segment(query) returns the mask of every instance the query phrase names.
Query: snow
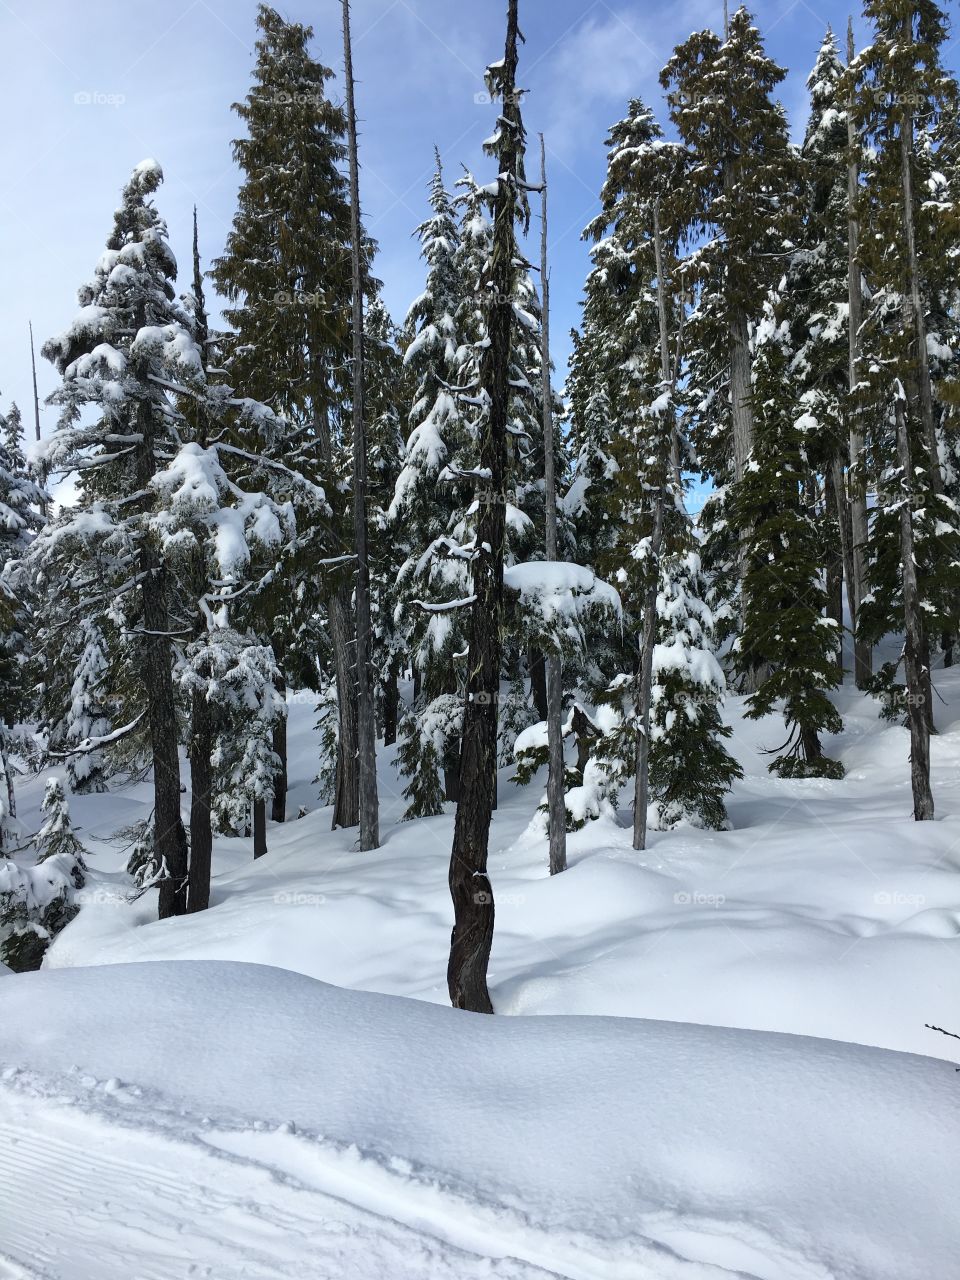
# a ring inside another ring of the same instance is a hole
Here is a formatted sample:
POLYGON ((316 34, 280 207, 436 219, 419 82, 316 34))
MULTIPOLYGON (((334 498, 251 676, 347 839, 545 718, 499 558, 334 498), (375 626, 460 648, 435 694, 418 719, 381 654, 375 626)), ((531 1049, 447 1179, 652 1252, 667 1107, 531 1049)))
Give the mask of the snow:
MULTIPOLYGON (((907 730, 879 718, 880 703, 845 686, 837 696, 846 730, 823 745, 848 771, 843 781, 772 778, 764 751, 779 744, 780 720, 745 721, 740 697, 723 706, 746 775, 729 798, 730 831, 653 831, 645 853, 631 849, 628 811, 609 808, 568 837, 569 871, 550 878, 539 806, 546 772, 521 790, 502 769, 489 858, 497 911, 490 977, 495 1019, 449 1011, 444 972, 452 917, 446 881, 454 815, 407 822, 390 750, 380 753, 383 849, 360 854, 355 831, 330 831, 330 809, 317 808, 314 695, 290 698, 290 812, 307 816, 269 829, 269 852, 254 863, 248 839, 217 839, 210 911, 159 923, 154 889, 136 898, 114 832, 151 811, 150 781, 131 783, 112 794, 71 796, 71 813, 90 852, 81 912, 54 941, 42 971, 0 985, 0 1148, 7 1162, 0 1267, 69 1280, 209 1276, 413 1277, 745 1277, 764 1280, 921 1280, 954 1274, 960 1227, 952 1200, 959 1170, 957 1046, 924 1023, 960 1030, 955 973, 960 919, 960 670, 937 673, 939 732, 931 743, 937 822, 912 822, 907 730)), ((510 569, 525 586, 580 587, 579 570, 536 564, 510 569)), ((38 827, 44 777, 24 779, 17 796, 25 830, 38 827)))
POLYGON ((243 964, 166 963, 24 975, 0 986, 0 1107, 6 1207, 3 1249, 14 1264, 54 1268, 69 1256, 71 1280, 198 1274, 268 1276, 433 1277, 473 1275, 680 1278, 751 1276, 761 1280, 811 1280, 830 1276, 901 1280, 950 1274, 960 1238, 953 1202, 960 1093, 948 1063, 796 1037, 621 1019, 489 1019, 379 995, 346 991, 282 970, 243 964))
POLYGON ((575 602, 578 597, 587 597, 593 603, 607 607, 618 616, 621 611, 620 597, 615 589, 603 582, 588 568, 567 562, 549 561, 533 561, 505 567, 504 580, 507 587, 518 592, 524 597, 537 600, 547 615, 553 612, 574 614, 576 607, 575 602))

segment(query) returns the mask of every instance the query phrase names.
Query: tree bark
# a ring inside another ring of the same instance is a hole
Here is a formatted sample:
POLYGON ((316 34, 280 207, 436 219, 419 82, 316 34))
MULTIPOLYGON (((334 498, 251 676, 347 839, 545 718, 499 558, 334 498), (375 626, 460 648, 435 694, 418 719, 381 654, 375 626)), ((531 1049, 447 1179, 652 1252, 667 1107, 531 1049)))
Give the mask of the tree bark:
POLYGON ((159 887, 159 915, 161 919, 186 913, 188 866, 187 841, 180 810, 180 781, 177 727, 169 648, 169 617, 166 599, 165 573, 151 545, 145 542, 140 553, 144 630, 143 679, 147 702, 154 780, 154 832, 156 853, 165 872, 159 887))
POLYGON ((357 558, 356 597, 356 661, 358 696, 357 715, 360 850, 372 850, 379 846, 379 809, 376 763, 376 727, 373 676, 371 661, 372 641, 370 577, 367 543, 367 462, 366 458, 362 260, 357 134, 351 40, 349 0, 343 0, 343 30, 348 137, 351 220, 353 361, 353 497, 354 539, 357 558))
POLYGON ((917 584, 912 521, 912 484, 910 451, 903 389, 898 384, 895 402, 895 413, 898 460, 901 471, 900 537, 903 566, 903 602, 906 634, 905 657, 907 712, 911 744, 911 778, 915 820, 933 820, 934 804, 930 784, 929 730, 926 711, 930 673, 922 658, 924 645, 922 615, 917 584))
MULTIPOLYGON (((859 391, 863 308, 861 271, 859 264, 859 232, 858 199, 859 187, 858 138, 852 108, 852 91, 847 116, 848 144, 848 187, 847 206, 848 228, 848 303, 849 465, 848 473, 851 532, 852 581, 849 587, 852 600, 851 625, 854 635, 854 674, 857 687, 863 689, 872 677, 872 647, 858 637, 858 624, 860 608, 867 589, 865 552, 868 536, 868 526, 862 407, 862 397, 859 391)), ((854 58, 852 18, 848 24, 848 62, 854 58)))
POLYGON ((332 828, 350 828, 359 824, 359 792, 357 730, 357 707, 355 669, 351 661, 350 624, 350 593, 346 584, 340 584, 328 601, 328 622, 334 661, 338 700, 338 743, 332 828))
POLYGON ((264 855, 268 852, 266 830, 266 800, 257 798, 253 803, 253 855, 255 859, 264 855))
MULTIPOLYGON (((12 773, 7 753, 3 723, 0 721, 0 771, 2 771, 7 803, 7 814, 10 819, 16 819, 16 798, 12 773)), ((4 839, 3 823, 0 821, 0 854, 4 853, 3 847, 4 839)))
POLYGON ((214 711, 201 691, 193 690, 191 709, 191 733, 189 753, 191 780, 190 849, 188 883, 188 911, 192 913, 207 909, 209 905, 212 862, 211 800, 213 785, 212 753, 214 740, 214 711))
MULTIPOLYGON (((549 310, 550 286, 548 260, 548 200, 544 135, 540 133, 541 170, 541 241, 542 347, 541 351, 545 490, 545 553, 548 561, 558 560, 557 503, 554 444, 554 429, 550 364, 549 310)), ((548 814, 549 866, 551 875, 564 871, 567 866, 566 841, 565 766, 562 721, 562 669, 559 655, 550 652, 545 661, 544 705, 548 734, 548 814)))
POLYGON ((399 716, 399 692, 397 664, 394 659, 383 682, 383 709, 384 731, 384 745, 389 746, 395 744, 397 740, 399 716))
POLYGON ((532 700, 538 717, 542 721, 548 719, 547 683, 546 678, 546 660, 543 653, 538 650, 531 650, 528 656, 532 700))
MULTIPOLYGON (((159 885, 159 918, 185 914, 187 907, 188 856, 186 835, 180 812, 180 780, 176 710, 172 678, 169 631, 169 615, 165 569, 149 538, 141 534, 139 553, 143 633, 142 681, 146 701, 154 780, 154 849, 164 873, 159 885)), ((137 421, 140 438, 134 457, 138 490, 148 492, 156 467, 155 450, 154 405, 151 399, 143 398, 138 402, 137 421)), ((135 363, 133 373, 139 386, 151 386, 149 366, 142 360, 135 363)), ((138 326, 146 321, 142 313, 137 320, 138 326)))
MULTIPOLYGON (((924 311, 916 246, 912 168, 913 144, 913 113, 908 99, 904 97, 900 130, 900 146, 906 271, 907 275, 906 320, 913 334, 914 350, 910 381, 915 383, 916 396, 912 397, 919 405, 921 430, 927 456, 927 468, 931 490, 938 497, 943 493, 944 483, 941 470, 935 424, 924 311)), ((929 636, 921 620, 917 658, 925 677, 923 681, 923 713, 928 734, 933 731, 933 704, 929 636)), ((904 35, 907 42, 912 41, 912 24, 909 15, 904 21, 904 35)), ((912 476, 907 476, 907 483, 912 487, 912 476)))
POLYGON ((842 670, 843 658, 843 620, 844 584, 846 580, 848 591, 848 607, 853 608, 854 603, 850 595, 852 568, 843 494, 843 465, 835 461, 830 466, 824 478, 824 498, 828 521, 832 518, 837 524, 839 546, 835 545, 827 547, 825 571, 828 615, 837 623, 839 642, 838 658, 842 670))
MULTIPOLYGON (((923 300, 921 293, 919 266, 916 246, 912 164, 914 146, 913 133, 913 114, 907 96, 903 100, 900 136, 905 253, 909 318, 914 336, 914 369, 918 387, 922 434, 925 445, 931 486, 934 493, 940 495, 943 491, 943 481, 936 432, 923 300)), ((904 32, 907 42, 912 39, 911 20, 909 16, 904 21, 904 32)))
MULTIPOLYGON (((645 594, 643 616, 643 641, 639 677, 639 719, 634 804, 633 848, 641 851, 646 845, 649 790, 650 723, 652 692, 653 656, 656 642, 657 622, 656 604, 664 526, 665 484, 661 477, 652 496, 653 521, 650 545, 649 580, 645 594)), ((666 290, 658 205, 653 203, 653 224, 657 291, 662 390, 672 389, 674 381, 670 359, 666 290)), ((672 464, 671 453, 675 431, 672 408, 663 425, 664 441, 659 450, 658 464, 664 471, 672 464)))
POLYGON ((272 734, 272 745, 280 763, 279 769, 274 781, 274 787, 271 805, 271 820, 277 823, 285 823, 288 780, 287 719, 284 715, 275 723, 272 734))
MULTIPOLYGON (((740 484, 753 447, 754 433, 751 367, 748 320, 746 314, 737 307, 729 318, 728 330, 730 361, 730 389, 735 481, 740 484)), ((738 573, 741 589, 741 625, 743 625, 747 603, 744 589, 747 567, 747 552, 751 535, 750 528, 740 528, 738 532, 738 573)), ((745 672, 742 677, 742 693, 749 694, 756 692, 767 676, 763 667, 745 672)))
POLYGON ((652 673, 657 624, 656 605, 658 578, 663 529, 663 496, 657 495, 654 506, 654 521, 650 547, 650 567, 651 581, 645 593, 643 616, 643 644, 639 676, 639 705, 638 710, 639 728, 637 736, 637 765, 635 778, 633 846, 636 850, 646 849, 647 811, 649 800, 650 719, 652 695, 652 673))
MULTIPOLYGON (((455 915, 448 969, 448 990, 453 1007, 486 1013, 494 1012, 487 985, 487 969, 494 931, 494 899, 487 871, 489 832, 496 790, 497 720, 501 658, 505 516, 503 502, 481 503, 473 565, 474 601, 471 608, 465 712, 462 742, 460 799, 457 807, 448 881, 455 915)), ((508 0, 507 30, 501 83, 502 109, 498 127, 502 136, 490 266, 485 292, 487 299, 487 342, 480 359, 480 386, 487 406, 480 439, 479 464, 492 494, 504 493, 506 486, 509 384, 517 242, 515 225, 518 163, 522 141, 522 125, 516 91, 518 0, 508 0)))

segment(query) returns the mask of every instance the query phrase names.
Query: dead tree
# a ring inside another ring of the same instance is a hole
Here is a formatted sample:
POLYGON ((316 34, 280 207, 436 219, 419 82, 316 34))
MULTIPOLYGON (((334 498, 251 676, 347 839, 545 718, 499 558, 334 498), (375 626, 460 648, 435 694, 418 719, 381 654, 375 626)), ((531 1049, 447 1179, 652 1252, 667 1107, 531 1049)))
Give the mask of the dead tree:
MULTIPOLYGON (((541 166, 541 246, 542 344, 541 348, 545 487, 545 549, 547 561, 556 561, 558 557, 556 480, 555 469, 553 409, 550 370, 549 323, 548 220, 545 144, 542 132, 540 138, 541 166)), ((562 724, 562 674, 560 656, 551 652, 545 659, 548 748, 549 867, 551 875, 566 870, 566 844, 565 769, 562 724)))
POLYGON ((370 850, 379 847, 379 812, 376 767, 376 727, 371 659, 372 637, 369 564, 367 542, 367 457, 364 412, 363 275, 356 120, 350 25, 349 0, 343 0, 343 31, 350 182, 352 275, 353 373, 352 399, 353 433, 353 507, 354 539, 357 564, 355 596, 356 608, 357 743, 358 747, 360 850, 370 850))

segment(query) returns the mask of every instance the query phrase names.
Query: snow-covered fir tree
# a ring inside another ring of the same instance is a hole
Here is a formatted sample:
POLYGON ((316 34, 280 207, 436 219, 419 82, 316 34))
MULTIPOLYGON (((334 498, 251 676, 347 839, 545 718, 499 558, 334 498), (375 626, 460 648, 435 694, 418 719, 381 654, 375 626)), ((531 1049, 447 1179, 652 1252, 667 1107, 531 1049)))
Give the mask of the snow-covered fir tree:
POLYGON ((949 464, 950 408, 940 397, 938 376, 948 371, 955 358, 948 343, 950 296, 955 296, 951 265, 956 238, 956 195, 949 190, 937 160, 941 121, 955 117, 957 85, 941 63, 947 39, 946 17, 935 3, 871 0, 864 10, 874 26, 873 41, 850 65, 854 115, 870 151, 861 197, 861 262, 870 290, 864 325, 864 403, 873 428, 870 445, 878 495, 868 542, 868 592, 857 622, 862 639, 873 644, 889 631, 905 631, 904 686, 897 681, 896 662, 881 670, 874 683, 896 715, 905 712, 911 727, 916 817, 932 815, 925 742, 934 722, 930 670, 941 639, 949 650, 960 623, 960 535, 955 468, 949 464), (903 568, 910 542, 915 569, 916 593, 903 568))
POLYGON ((20 753, 21 743, 15 728, 31 714, 30 692, 32 682, 29 675, 35 616, 23 564, 24 558, 42 522, 40 512, 46 498, 25 461, 21 447, 22 429, 15 405, 8 416, 0 415, 0 851, 14 839, 16 804, 14 785, 14 757, 20 753))
POLYGON ((782 270, 781 256, 791 237, 785 218, 797 173, 783 108, 771 96, 786 72, 769 58, 749 12, 742 6, 731 15, 724 38, 708 30, 694 33, 676 49, 661 74, 673 122, 690 156, 686 171, 664 199, 665 218, 676 222, 678 234, 693 246, 684 263, 684 285, 696 295, 686 334, 688 369, 683 391, 693 415, 693 435, 702 468, 718 486, 701 519, 708 537, 703 549, 718 592, 731 598, 743 574, 743 539, 730 517, 731 486, 741 479, 754 443, 751 377, 751 327, 759 318, 765 295, 782 270))
POLYGON ((84 849, 73 828, 62 782, 58 777, 49 777, 46 783, 42 805, 43 823, 33 842, 36 850, 35 863, 26 863, 27 848, 17 851, 17 856, 0 855, 0 961, 16 971, 25 971, 39 968, 46 950, 52 940, 78 913, 77 891, 84 887, 86 871, 84 849))
MULTIPOLYGON (((322 685, 333 669, 337 688, 337 774, 334 825, 351 826, 358 822, 358 779, 356 769, 356 680, 350 640, 354 630, 350 576, 349 450, 351 326, 350 207, 342 164, 345 154, 346 115, 326 91, 333 72, 310 53, 311 27, 287 21, 263 3, 257 11, 257 58, 250 93, 234 109, 248 130, 232 147, 243 178, 225 253, 214 263, 212 278, 229 303, 224 313, 231 328, 223 356, 229 380, 246 395, 267 404, 286 426, 274 443, 273 457, 324 486, 334 511, 324 522, 302 520, 301 527, 317 539, 287 571, 288 586, 274 602, 281 654, 288 678, 322 685), (331 540, 342 557, 340 572, 315 570, 334 555, 331 540), (318 653, 327 670, 315 671, 318 653)), ((365 255, 372 258, 373 246, 367 241, 365 255)))
POLYGON ((63 473, 76 470, 80 477, 76 504, 63 509, 33 545, 35 579, 60 612, 67 603, 80 616, 111 621, 125 654, 114 664, 113 678, 130 677, 121 693, 123 732, 141 734, 154 777, 154 820, 157 851, 166 872, 159 888, 162 917, 186 910, 187 846, 181 815, 177 717, 172 675, 172 587, 152 525, 154 478, 179 445, 165 385, 168 360, 195 360, 187 317, 173 290, 177 265, 152 198, 163 178, 159 165, 149 160, 137 166, 125 188, 112 232, 91 283, 79 291, 80 310, 66 332, 44 344, 44 353, 55 365, 63 381, 53 398, 61 407, 61 418, 47 454, 48 465, 63 473))

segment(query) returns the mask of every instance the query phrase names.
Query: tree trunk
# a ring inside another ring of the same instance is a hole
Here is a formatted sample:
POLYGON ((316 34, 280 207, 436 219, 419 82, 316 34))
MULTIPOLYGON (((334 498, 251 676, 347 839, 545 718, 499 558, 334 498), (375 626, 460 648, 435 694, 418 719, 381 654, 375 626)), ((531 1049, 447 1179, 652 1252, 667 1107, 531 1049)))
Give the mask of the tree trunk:
POLYGON ((188 910, 192 913, 204 910, 209 906, 212 854, 211 802, 213 784, 212 753, 214 741, 214 711, 201 691, 193 690, 191 709, 191 733, 189 753, 191 780, 190 849, 188 884, 188 910))
MULTIPOLYGON (((271 817, 274 822, 282 824, 285 820, 288 777, 287 716, 285 712, 275 723, 272 734, 273 749, 279 760, 279 768, 274 780, 274 787, 271 805, 271 817)), ((283 651, 275 645, 274 649, 280 675, 277 684, 277 689, 285 703, 287 688, 282 669, 283 651)))
MULTIPOLYGON (((653 521, 650 545, 649 580, 645 594, 643 616, 643 642, 639 678, 639 721, 634 803, 633 847, 641 851, 646 845, 649 792, 650 721, 652 694, 653 657, 657 630, 657 613, 656 606, 664 525, 665 483, 661 477, 653 494, 653 521)), ((666 291, 658 206, 655 202, 653 209, 653 226, 656 270, 662 390, 672 390, 673 384, 669 346, 666 291)), ((675 436, 672 407, 663 422, 663 440, 658 451, 657 465, 665 471, 671 464, 672 442, 675 436)))
POLYGON ((360 850, 372 850, 379 846, 379 809, 376 763, 376 728, 372 663, 372 637, 369 565, 367 543, 367 467, 364 413, 365 408, 362 261, 357 135, 351 41, 349 0, 343 0, 343 30, 348 137, 351 222, 353 365, 352 407, 353 423, 353 505, 355 550, 357 555, 356 600, 356 660, 358 695, 357 726, 358 751, 360 850))
POLYGON ((535 650, 531 650, 528 656, 532 700, 538 717, 542 721, 547 720, 548 716, 546 672, 546 660, 542 652, 535 650))
MULTIPOLYGON (((857 207, 859 184, 858 139, 852 108, 847 114, 849 154, 848 167, 848 325, 849 431, 849 462, 848 477, 851 520, 852 598, 851 626, 854 634, 854 674, 857 687, 863 689, 872 677, 872 648, 858 637, 859 611, 867 589, 865 551, 868 535, 868 526, 862 407, 862 398, 859 391, 860 376, 862 308, 862 278, 859 263, 859 220, 857 207)), ((852 24, 851 19, 848 25, 848 61, 853 61, 854 51, 852 24)))
POLYGON ((848 607, 852 609, 855 605, 850 595, 852 568, 849 553, 849 542, 844 508, 842 464, 834 461, 824 478, 824 498, 828 522, 836 521, 839 546, 835 545, 827 548, 825 571, 828 616, 837 623, 839 644, 838 659, 842 669, 843 657, 843 623, 844 581, 848 589, 848 607))
POLYGON ((397 740, 399 715, 399 690, 397 665, 394 659, 383 682, 383 701, 384 745, 389 746, 395 744, 397 740))
POLYGON ((582 781, 584 772, 589 760, 598 735, 598 731, 579 705, 574 705, 571 718, 571 725, 577 746, 577 762, 576 767, 582 781))
MULTIPOLYGON (((559 655, 552 653, 547 656, 544 670, 543 711, 541 718, 547 719, 548 741, 548 829, 550 874, 557 874, 567 867, 566 844, 565 767, 562 722, 562 669, 559 655)), ((558 560, 557 503, 554 446, 554 430, 550 362, 549 314, 550 286, 548 263, 548 202, 544 135, 540 133, 541 168, 541 238, 542 348, 541 352, 545 482, 545 551, 548 562, 558 560)))
MULTIPOLYGON (((492 1014, 493 1010, 487 985, 487 970, 494 929, 494 901, 487 870, 489 831, 496 790, 497 722, 501 653, 505 519, 504 503, 491 501, 481 504, 473 566, 474 601, 471 608, 465 711, 461 755, 461 781, 448 880, 455 914, 448 968, 448 988, 453 1007, 492 1014)), ((487 344, 481 355, 480 385, 487 407, 480 438, 479 466, 493 495, 506 490, 509 383, 517 245, 515 224, 518 160, 523 139, 516 86, 518 23, 518 0, 508 0, 507 32, 501 82, 502 108, 498 126, 501 135, 498 190, 495 201, 492 251, 485 291, 487 298, 487 344)))
POLYGON ((459 802, 460 794, 459 760, 452 760, 449 764, 445 765, 443 770, 444 778, 444 797, 447 802, 459 802))
MULTIPOLYGON (((913 116, 909 100, 906 96, 903 101, 900 137, 905 252, 910 320, 914 338, 914 357, 913 366, 918 388, 922 432, 927 454, 927 462, 932 491, 939 496, 944 490, 936 433, 924 311, 916 246, 912 167, 913 142, 913 116)), ((909 17, 904 22, 904 35, 909 42, 912 38, 911 21, 909 17)))
MULTIPOLYGON (((0 769, 3 775, 3 780, 6 793, 7 813, 10 819, 16 818, 16 799, 12 773, 7 753, 4 726, 0 720, 0 769)), ((4 839, 4 824, 0 820, 0 854, 6 856, 3 849, 4 839)))
POLYGON ((911 777, 915 820, 933 820, 934 804, 930 786, 929 732, 926 711, 930 673, 922 658, 924 645, 922 615, 917 584, 912 521, 912 486, 910 451, 903 390, 898 384, 895 403, 896 433, 899 465, 902 473, 901 483, 903 491, 900 506, 900 535, 903 566, 903 600, 906 632, 905 655, 907 710, 911 744, 911 777))
MULTIPOLYGON (((753 447, 754 428, 753 423, 751 367, 748 319, 742 310, 736 309, 729 318, 730 387, 734 472, 736 483, 741 481, 753 447)), ((749 527, 739 529, 738 573, 741 589, 741 627, 743 626, 747 604, 744 588, 747 568, 747 552, 751 535, 749 527)), ((749 694, 756 692, 767 676, 763 667, 744 672, 742 679, 742 692, 749 694)))
POLYGON ((166 598, 165 573, 151 545, 145 541, 141 544, 140 569, 142 584, 144 647, 142 670, 147 705, 154 779, 154 834, 156 854, 165 872, 159 888, 159 915, 161 919, 186 913, 187 907, 188 854, 186 836, 180 812, 180 781, 177 725, 169 646, 169 617, 166 598))
POLYGON ((355 671, 351 661, 350 626, 350 593, 346 584, 341 584, 328 601, 328 621, 335 668, 338 700, 338 743, 332 828, 350 828, 359 824, 359 785, 357 755, 357 709, 355 671))
POLYGON ((266 803, 264 799, 255 799, 253 803, 253 855, 255 859, 264 855, 268 852, 266 830, 266 803))
MULTIPOLYGON (((161 919, 187 912, 188 853, 186 835, 180 812, 180 780, 176 710, 172 680, 167 593, 165 570, 150 540, 142 536, 139 554, 143 635, 142 680, 146 700, 154 780, 154 849, 164 873, 159 885, 159 915, 161 919)), ((155 470, 153 408, 149 399, 139 401, 137 417, 141 438, 135 457, 138 487, 147 492, 155 470)), ((138 385, 149 386, 149 368, 142 365, 133 369, 138 385)))

